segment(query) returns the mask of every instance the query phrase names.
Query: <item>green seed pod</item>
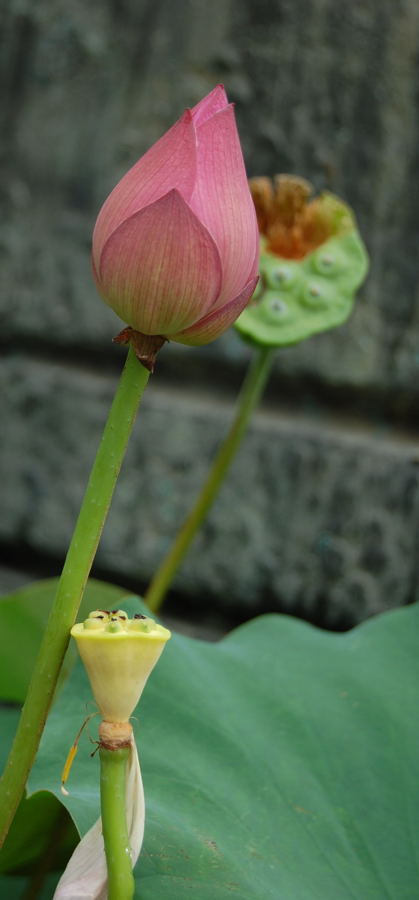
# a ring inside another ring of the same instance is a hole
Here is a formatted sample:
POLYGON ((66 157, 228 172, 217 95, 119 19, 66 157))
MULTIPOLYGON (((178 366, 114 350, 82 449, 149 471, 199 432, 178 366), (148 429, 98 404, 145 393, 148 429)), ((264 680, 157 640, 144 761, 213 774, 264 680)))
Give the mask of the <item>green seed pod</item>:
POLYGON ((103 611, 94 611, 84 623, 76 624, 71 631, 88 674, 94 696, 103 718, 109 722, 127 722, 138 702, 146 682, 166 643, 171 635, 169 630, 147 617, 140 617, 130 620, 123 611, 117 610, 104 617, 94 617, 95 613, 103 611))
POLYGON ((368 258, 351 210, 337 197, 326 193, 309 202, 309 184, 304 182, 304 196, 301 195, 301 180, 288 175, 277 178, 275 189, 263 178, 263 195, 253 192, 261 231, 260 281, 258 290, 251 302, 235 323, 235 327, 244 339, 254 344, 277 347, 295 344, 312 335, 343 323, 352 311, 356 291, 364 279, 368 269, 368 258))

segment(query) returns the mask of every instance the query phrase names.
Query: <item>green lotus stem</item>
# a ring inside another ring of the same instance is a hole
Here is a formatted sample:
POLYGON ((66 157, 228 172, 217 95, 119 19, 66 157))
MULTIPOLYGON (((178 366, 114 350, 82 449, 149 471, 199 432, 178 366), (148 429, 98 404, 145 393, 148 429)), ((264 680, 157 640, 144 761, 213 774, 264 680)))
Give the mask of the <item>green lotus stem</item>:
POLYGON ((26 781, 34 759, 53 695, 73 624, 76 617, 97 548, 141 397, 148 381, 149 373, 138 361, 130 348, 91 473, 42 642, 13 744, 0 785, 0 847, 2 845, 24 791, 26 781))
POLYGON ((257 404, 267 381, 277 348, 262 346, 257 348, 249 367, 238 400, 236 415, 229 431, 220 447, 196 502, 177 535, 169 551, 152 579, 144 598, 149 609, 154 612, 159 610, 174 576, 195 536, 217 495, 225 475, 236 453, 244 435, 253 411, 257 404))
POLYGON ((100 781, 102 826, 108 874, 107 895, 108 900, 130 900, 134 895, 135 884, 132 869, 125 805, 126 775, 126 767, 130 752, 129 748, 110 750, 100 747, 100 781))

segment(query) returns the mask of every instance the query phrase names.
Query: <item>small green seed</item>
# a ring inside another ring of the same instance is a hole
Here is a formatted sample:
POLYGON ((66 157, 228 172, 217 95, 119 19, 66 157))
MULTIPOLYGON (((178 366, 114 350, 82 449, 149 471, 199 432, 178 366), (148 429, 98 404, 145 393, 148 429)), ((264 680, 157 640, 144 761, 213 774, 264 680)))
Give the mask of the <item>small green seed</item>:
POLYGON ((317 286, 312 285, 309 289, 309 294, 313 297, 320 297, 322 296, 322 292, 320 290, 317 286))
POLYGON ((90 617, 84 621, 83 625, 84 629, 89 630, 100 630, 104 628, 104 623, 101 619, 90 617))
POLYGON ((136 631, 144 633, 148 633, 152 631, 155 626, 155 622, 150 618, 145 618, 141 619, 134 619, 129 622, 129 626, 130 630, 136 631))
POLYGON ((271 272, 271 277, 274 278, 276 282, 281 283, 285 282, 285 281, 289 280, 290 276, 289 272, 287 270, 281 269, 280 268, 271 272))
POLYGON ((113 633, 121 632, 123 629, 123 627, 121 623, 117 621, 112 621, 106 626, 105 630, 108 632, 113 633))
POLYGON ((278 298, 274 298, 276 299, 271 300, 270 305, 271 310, 279 315, 286 313, 288 308, 286 303, 278 298))

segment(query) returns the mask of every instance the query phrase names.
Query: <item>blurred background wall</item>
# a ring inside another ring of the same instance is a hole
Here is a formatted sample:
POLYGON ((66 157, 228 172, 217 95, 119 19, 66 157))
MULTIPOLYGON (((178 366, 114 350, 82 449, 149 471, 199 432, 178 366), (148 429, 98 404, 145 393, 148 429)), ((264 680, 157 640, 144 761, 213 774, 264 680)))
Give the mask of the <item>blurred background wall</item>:
MULTIPOLYGON (((331 189, 354 207, 371 257, 371 272, 351 320, 343 327, 280 353, 265 399, 209 519, 176 580, 170 604, 186 613, 234 622, 265 610, 284 610, 331 628, 344 628, 381 609, 413 601, 417 591, 417 541, 419 512, 417 412, 419 393, 418 206, 419 6, 415 0, 224 0, 126 0, 3 0, 1 11, 1 197, 0 246, 1 317, 0 578, 3 592, 31 578, 58 574, 125 353, 110 343, 121 323, 97 296, 90 273, 89 253, 92 228, 101 203, 122 174, 179 115, 222 80, 234 102, 249 175, 292 172, 308 177, 318 189, 331 189)), ((97 558, 95 574, 142 591, 169 546, 231 418, 234 400, 250 353, 232 332, 201 351, 170 345, 162 351, 136 427, 97 558)))

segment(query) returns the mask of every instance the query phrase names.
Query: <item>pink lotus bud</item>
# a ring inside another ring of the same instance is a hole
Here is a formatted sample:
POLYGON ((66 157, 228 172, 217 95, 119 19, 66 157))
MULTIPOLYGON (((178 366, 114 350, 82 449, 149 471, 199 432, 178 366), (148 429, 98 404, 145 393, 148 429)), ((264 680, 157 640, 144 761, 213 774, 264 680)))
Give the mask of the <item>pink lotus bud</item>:
POLYGON ((159 335, 184 344, 199 345, 214 340, 233 323, 247 304, 257 283, 259 252, 259 237, 254 206, 249 189, 232 105, 228 103, 224 88, 220 85, 184 115, 146 153, 120 181, 106 200, 98 216, 93 236, 93 268, 98 289, 103 298, 132 329, 146 335, 159 335))

